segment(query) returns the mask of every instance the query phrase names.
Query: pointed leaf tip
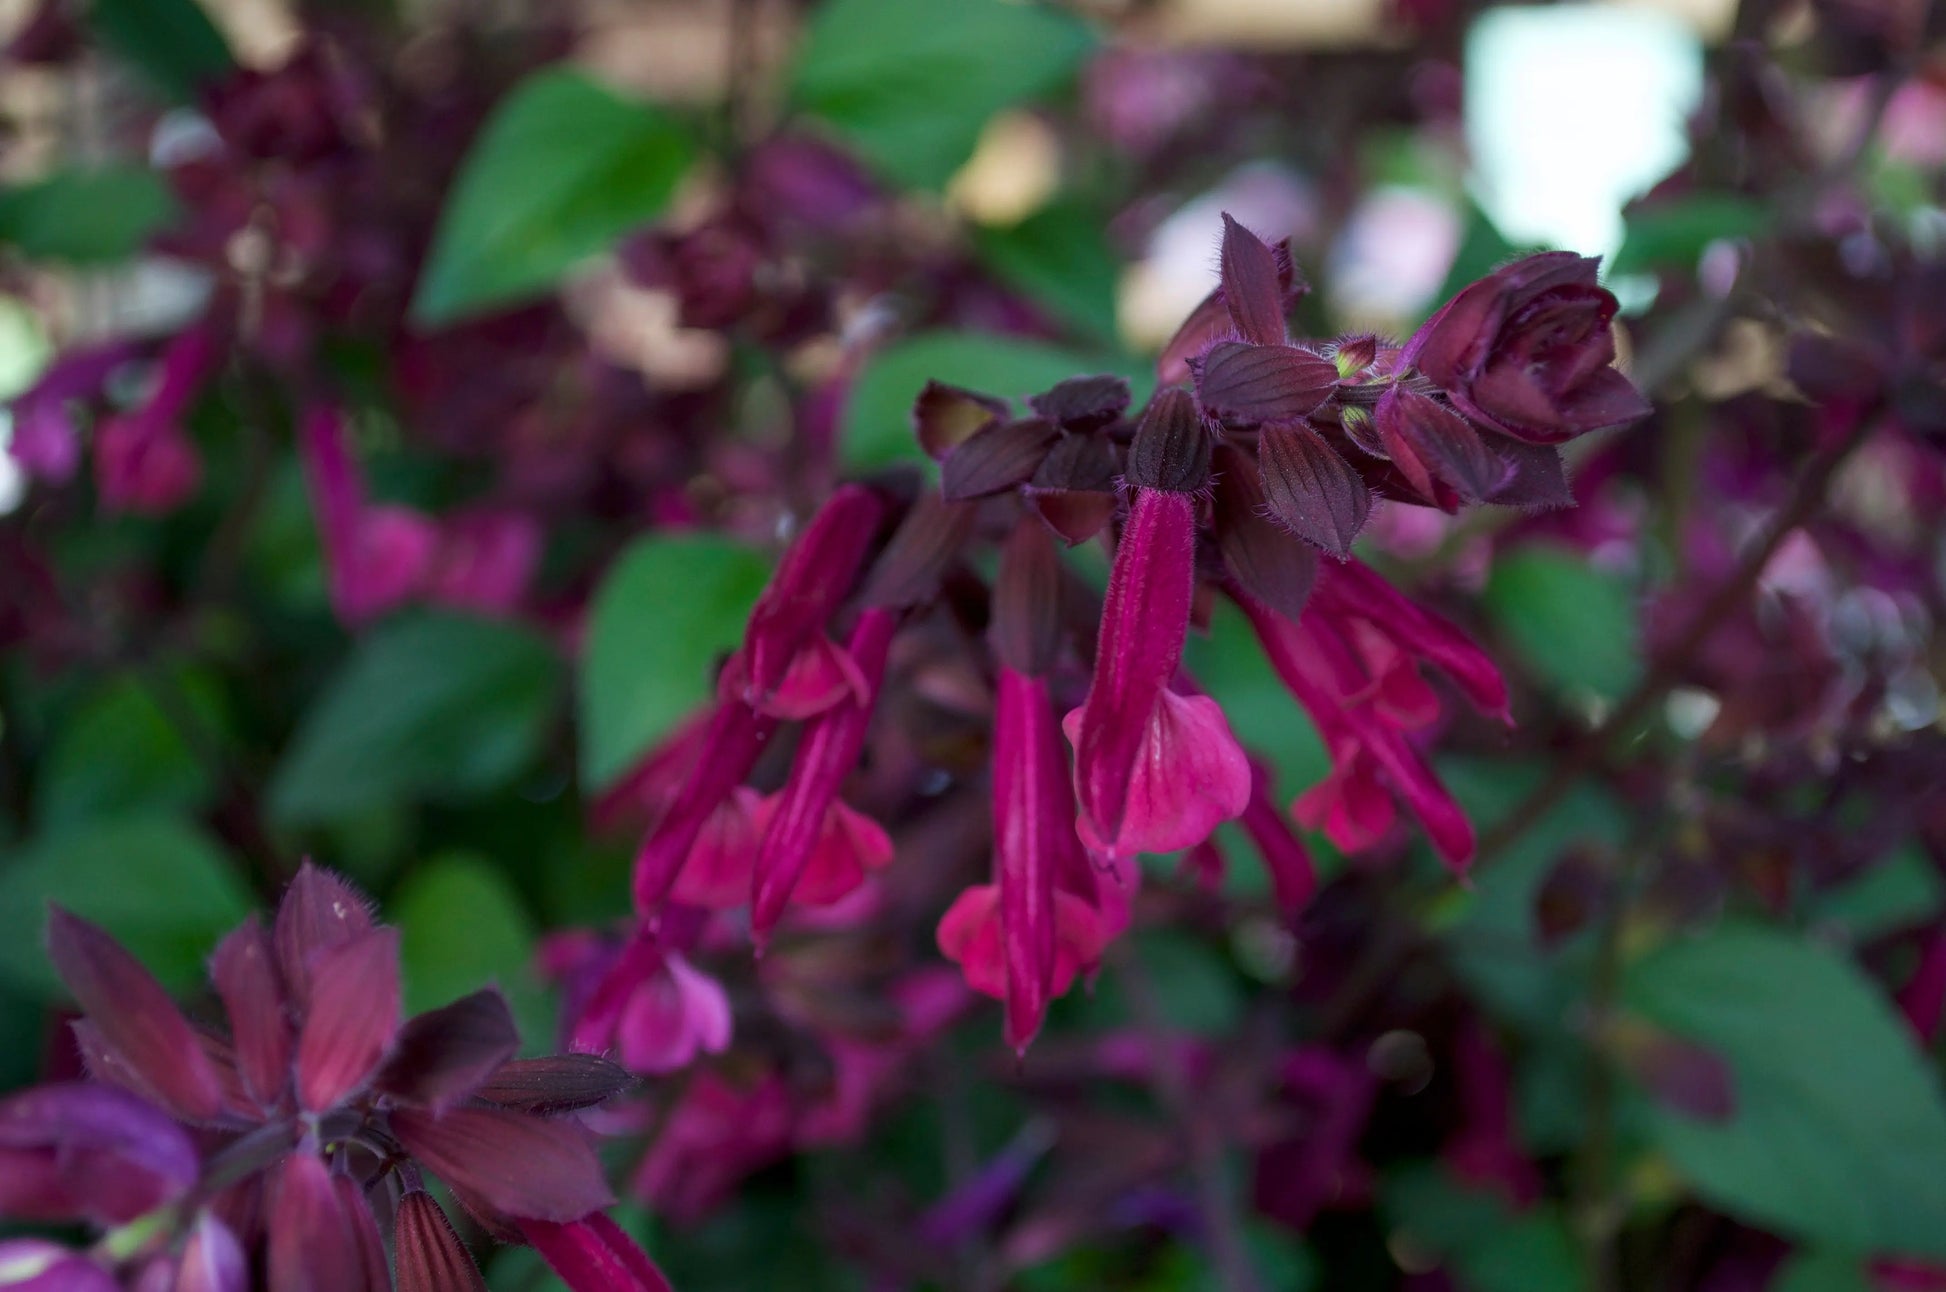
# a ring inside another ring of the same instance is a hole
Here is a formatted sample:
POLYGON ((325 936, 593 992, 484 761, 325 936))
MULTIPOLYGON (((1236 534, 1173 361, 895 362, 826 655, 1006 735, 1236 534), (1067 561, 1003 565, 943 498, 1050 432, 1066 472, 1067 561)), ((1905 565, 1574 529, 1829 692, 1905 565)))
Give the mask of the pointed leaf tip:
POLYGON ((1225 303, 1240 335, 1249 341, 1266 346, 1281 345, 1287 340, 1283 309, 1283 293, 1275 256, 1269 246, 1225 212, 1220 257, 1220 271, 1225 303))
POLYGON ((223 1107, 223 1088, 218 1074, 193 1028, 157 980, 103 929, 56 906, 49 907, 46 944, 51 962, 106 1046, 179 1115, 193 1122, 217 1117, 223 1107))

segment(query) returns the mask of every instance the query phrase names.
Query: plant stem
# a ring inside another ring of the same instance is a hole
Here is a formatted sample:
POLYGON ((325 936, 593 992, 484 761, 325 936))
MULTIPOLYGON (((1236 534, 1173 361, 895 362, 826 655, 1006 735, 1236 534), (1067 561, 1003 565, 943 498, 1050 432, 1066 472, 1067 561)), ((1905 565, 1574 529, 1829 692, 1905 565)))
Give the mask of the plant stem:
POLYGON ((1128 1000, 1156 1055, 1154 1090, 1184 1135, 1198 1208, 1204 1224, 1209 1254, 1218 1286, 1226 1292, 1265 1292, 1265 1286, 1253 1264, 1244 1238, 1240 1210, 1224 1166, 1222 1141, 1191 1090, 1191 1076, 1163 1016, 1154 982, 1136 954, 1125 948, 1117 958, 1117 970, 1128 1000))

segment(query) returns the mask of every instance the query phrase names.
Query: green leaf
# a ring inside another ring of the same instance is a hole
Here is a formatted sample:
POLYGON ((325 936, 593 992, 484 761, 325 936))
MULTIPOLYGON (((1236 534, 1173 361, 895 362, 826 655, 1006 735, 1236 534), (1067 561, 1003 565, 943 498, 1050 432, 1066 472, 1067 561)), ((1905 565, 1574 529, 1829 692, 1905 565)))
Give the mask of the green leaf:
POLYGON ((1469 1292, 1581 1292, 1590 1285, 1580 1253, 1564 1218, 1554 1209, 1543 1209, 1489 1229, 1463 1248, 1457 1262, 1461 1285, 1469 1292))
POLYGON ((1769 1292, 1875 1292, 1876 1284, 1867 1276, 1863 1261, 1855 1255, 1829 1252, 1806 1252, 1795 1255, 1775 1276, 1769 1286, 1769 1292))
MULTIPOLYGON (((1136 934, 1132 956, 1139 959, 1162 1021, 1170 1028, 1205 1037, 1220 1037, 1231 1033, 1242 1023, 1246 1008, 1244 984, 1223 950, 1205 941, 1177 930, 1157 929, 1136 934)), ((1143 1009, 1128 998, 1124 975, 1103 974, 1090 993, 1072 992, 1055 1006, 1062 1014, 1093 1030, 1146 1026, 1143 1009)))
POLYGON ((1693 269, 1710 243, 1723 239, 1761 236, 1773 220, 1769 207, 1752 199, 1727 193, 1701 193, 1639 210, 1628 216, 1623 244, 1607 268, 1609 274, 1620 275, 1663 269, 1693 269))
POLYGON ((1946 886, 1920 846, 1913 844, 1900 849, 1843 884, 1816 895, 1812 900, 1810 915, 1814 924, 1836 926, 1852 943, 1861 943, 1930 921, 1946 902, 1946 886))
POLYGON ((841 448, 847 465, 859 469, 924 458, 912 434, 911 405, 928 380, 937 380, 1017 401, 1045 390, 1069 376, 1114 372, 1129 379, 1139 406, 1154 385, 1146 366, 1124 356, 1090 355, 1036 342, 992 334, 965 332, 932 332, 913 337, 880 351, 863 369, 845 409, 841 448))
POLYGON ((139 251, 149 237, 176 215, 178 208, 173 196, 155 172, 136 166, 110 166, 98 168, 62 170, 35 182, 0 193, 0 243, 12 244, 25 257, 90 265, 122 261, 139 251))
POLYGON ((458 798, 497 789, 523 770, 536 754, 554 710, 559 678, 558 664, 548 644, 527 629, 485 620, 427 614, 391 622, 364 639, 302 720, 269 791, 271 813, 284 825, 314 824, 412 798, 458 798))
POLYGON ((172 679, 145 680, 131 672, 106 679, 56 728, 37 780, 39 820, 45 828, 140 810, 193 808, 205 802, 214 789, 213 778, 175 719, 192 719, 205 732, 221 732, 220 705, 214 683, 207 673, 183 669, 172 679), (183 711, 171 714, 158 703, 156 686, 169 686, 183 711))
MULTIPOLYGON (((1434 916, 1434 927, 1449 948, 1455 968, 1479 999, 1498 1015, 1544 1034, 1558 1027, 1560 1017, 1582 990, 1574 961, 1542 946, 1536 919, 1538 892, 1556 863, 1574 846, 1616 847, 1622 840, 1629 820, 1622 805, 1603 786, 1580 783, 1488 866, 1477 871, 1471 889, 1449 888, 1434 916)), ((1537 762, 1451 757, 1438 760, 1438 772, 1479 832, 1491 830, 1545 778, 1547 768, 1537 762)))
POLYGON ((177 101, 195 102, 201 89, 224 78, 234 70, 234 62, 226 41, 198 0, 93 0, 88 9, 90 23, 104 42, 142 71, 155 86, 177 101))
POLYGON ((1585 557, 1557 544, 1537 544, 1512 551, 1496 560, 1482 601, 1486 612, 1527 667, 1542 680, 1570 696, 1593 696, 1611 703, 1629 690, 1641 673, 1634 598, 1626 582, 1617 575, 1594 568, 1585 557))
POLYGON ((434 858, 415 870, 387 903, 388 916, 401 929, 401 960, 405 1006, 412 1013, 438 1007, 489 985, 497 985, 508 999, 520 1027, 524 1050, 551 1051, 553 1039, 549 999, 533 970, 534 930, 527 910, 504 876, 482 857, 454 851, 434 858))
POLYGON ((1051 93, 1067 82, 1095 43, 1086 24, 1053 8, 1004 0, 828 0, 815 12, 794 69, 792 97, 799 107, 830 124, 886 176, 906 187, 938 189, 968 159, 988 118, 1015 104, 1051 93))
POLYGON ((628 101, 580 73, 556 68, 535 74, 510 93, 491 116, 465 158, 447 201, 411 311, 416 322, 437 325, 542 293, 576 263, 604 251, 620 236, 651 221, 663 210, 692 161, 692 143, 678 123, 649 105, 628 101))
POLYGON ((1112 343, 1116 335, 1116 289, 1119 266, 1104 237, 1105 216, 1071 200, 1052 204, 1012 227, 978 230, 974 243, 992 273, 1042 306, 1054 319, 1098 341, 1112 343))
POLYGON ((737 645, 751 608, 769 576, 769 562, 758 552, 712 534, 654 536, 635 543, 611 568, 595 598, 586 636, 580 695, 582 758, 586 784, 596 788, 611 782, 709 696, 717 658, 737 645))
POLYGON ((1730 1064, 1735 1076, 1736 1110, 1731 1118, 1715 1123, 1691 1120, 1666 1107, 1651 1110, 1652 1137, 1703 1197, 1735 1216, 1804 1241, 1850 1250, 1946 1259, 1946 1111, 1933 1070, 1881 993, 1850 962, 1818 946, 1775 930, 1728 924, 1698 938, 1672 944, 1629 967, 1623 981, 1623 1004, 1657 1026, 1709 1048, 1730 1064))
POLYGON ((46 905, 53 901, 103 926, 172 990, 181 991, 201 980, 204 960, 220 936, 249 913, 250 897, 221 848, 199 829, 170 816, 146 815, 102 820, 42 837, 8 856, 0 866, 0 979, 40 996, 55 995, 59 986, 43 953, 43 925, 46 905))

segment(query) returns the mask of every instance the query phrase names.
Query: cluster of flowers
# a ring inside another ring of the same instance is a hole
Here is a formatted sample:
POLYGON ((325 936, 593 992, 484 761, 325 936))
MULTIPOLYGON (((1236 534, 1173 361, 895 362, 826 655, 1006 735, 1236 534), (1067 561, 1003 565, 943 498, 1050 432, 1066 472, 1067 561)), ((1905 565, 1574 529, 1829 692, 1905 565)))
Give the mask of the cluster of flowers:
POLYGON ((238 1292, 261 1286, 322 1292, 476 1292, 486 1284, 425 1181, 433 1175, 490 1235, 533 1245, 575 1292, 664 1292, 669 1286, 649 1259, 601 1210, 613 1201, 578 1112, 599 1106, 633 1082, 619 1066, 588 1054, 519 1060, 519 1039, 504 998, 489 988, 401 1022, 398 932, 374 923, 366 900, 336 875, 306 864, 288 891, 269 931, 254 917, 225 938, 212 957, 209 975, 229 1024, 227 1032, 190 1021, 143 966, 98 927, 56 908, 49 917, 48 954, 85 1016, 73 1028, 88 1077, 34 1087, 0 1100, 0 1215, 35 1222, 87 1223, 102 1234, 86 1251, 35 1238, 0 1241, 0 1284, 46 1292, 238 1292))
POLYGON ((1005 1000, 1007 1039, 1024 1050, 1049 1006, 1127 925, 1138 876, 1130 857, 1206 846, 1217 825, 1236 818, 1262 852, 1286 911, 1302 907, 1314 883, 1304 845, 1219 707, 1183 670, 1184 639, 1208 592, 1232 599, 1247 618, 1278 675, 1324 737, 1334 770, 1292 805, 1296 822, 1355 852, 1390 835, 1402 800, 1451 868, 1463 872, 1474 848, 1470 825, 1414 743, 1442 708, 1420 665, 1442 670, 1481 713, 1507 718, 1507 691, 1493 663, 1453 625, 1401 595, 1349 552, 1378 495, 1450 509, 1490 501, 1538 508, 1570 501, 1557 444, 1644 416, 1648 406, 1612 365, 1614 297, 1595 283, 1595 261, 1562 252, 1528 257, 1465 290, 1400 348, 1363 335, 1326 345, 1292 341, 1283 320, 1301 288, 1288 256, 1226 218, 1219 287, 1160 358, 1161 388, 1138 414, 1120 378, 1075 377, 1032 399, 1024 417, 997 398, 933 383, 915 406, 917 436, 940 465, 937 489, 862 482, 837 489, 787 552, 719 679, 715 703, 641 767, 633 788, 662 809, 635 858, 636 950, 612 956, 583 1013, 582 1043, 609 1044, 632 999, 691 1003, 702 1048, 719 1049, 726 1029, 718 995, 668 958, 672 910, 749 908, 749 931, 760 953, 790 906, 833 907, 893 859, 888 831, 840 796, 860 758, 904 628, 935 603, 948 606, 992 688, 993 882, 965 890, 939 924, 938 943, 976 990, 1005 1000), (1114 561, 1103 598, 1065 567, 1056 547, 1112 535, 1114 561), (786 724, 797 724, 796 745, 780 787, 762 794, 749 781, 786 724), (991 585, 973 571, 981 548, 1000 550, 991 585))

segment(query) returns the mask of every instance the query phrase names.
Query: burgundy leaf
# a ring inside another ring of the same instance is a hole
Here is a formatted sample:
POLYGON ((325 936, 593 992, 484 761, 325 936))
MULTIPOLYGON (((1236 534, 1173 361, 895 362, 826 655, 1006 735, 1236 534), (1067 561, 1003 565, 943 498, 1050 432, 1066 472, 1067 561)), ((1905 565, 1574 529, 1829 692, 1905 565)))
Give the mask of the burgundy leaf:
POLYGON ((941 481, 943 496, 955 502, 1004 491, 1032 477, 1058 433, 1054 425, 1042 418, 1026 418, 992 425, 977 433, 954 449, 942 464, 941 481))
POLYGON ((48 916, 48 954, 57 972, 98 1032, 105 1046, 134 1069, 143 1082, 177 1114, 191 1121, 216 1117, 223 1108, 223 1083, 192 1028, 157 980, 103 929, 53 906, 48 916))
POLYGON ((1140 487, 1178 493, 1193 493, 1207 485, 1213 443, 1192 398, 1181 387, 1169 387, 1157 392, 1145 409, 1129 451, 1126 473, 1129 482, 1140 487))
POLYGON ((596 1156, 578 1126, 568 1122, 554 1122, 498 1108, 461 1107, 436 1115, 405 1108, 394 1113, 391 1127, 406 1149, 434 1174, 505 1215, 562 1222, 577 1219, 613 1203, 596 1156))
POLYGON ((1220 258, 1221 281, 1226 306, 1239 334, 1248 341, 1267 346, 1281 346, 1287 338, 1283 311, 1284 291, 1278 280, 1278 266, 1270 247, 1226 213, 1222 214, 1223 230, 1220 258))
POLYGON ((975 504, 949 502, 929 488, 922 493, 873 567, 860 598, 865 605, 901 608, 927 603, 937 594, 943 574, 959 556, 977 511, 975 504))
POLYGON ((1028 501, 1044 524, 1071 547, 1085 542, 1103 530, 1113 517, 1117 506, 1115 494, 1107 493, 1030 488, 1027 494, 1028 501))
POLYGON ((1371 494, 1355 470, 1311 429, 1300 423, 1272 423, 1264 426, 1259 439, 1258 453, 1263 491, 1272 516, 1295 535, 1342 559, 1349 556, 1351 545, 1367 519, 1371 505, 1371 494))
POLYGON ((1043 675, 1054 666, 1060 644, 1062 570, 1060 560, 1045 529, 1031 521, 1017 525, 1004 550, 994 592, 990 637, 999 660, 1015 671, 1031 675, 1043 675))
POLYGON ((1510 466, 1511 476, 1486 500, 1494 503, 1537 510, 1555 509, 1573 506, 1575 502, 1571 485, 1559 451, 1555 447, 1495 436, 1489 448, 1510 466))
POLYGON ((1268 509, 1259 472, 1247 454, 1231 446, 1223 446, 1216 453, 1214 525, 1220 553, 1230 574, 1252 595, 1294 622, 1302 613, 1318 576, 1317 552, 1268 519, 1268 509))
POLYGON ((396 1211, 394 1234, 397 1292, 485 1292, 486 1286, 474 1262, 436 1201, 421 1189, 405 1194, 396 1211))
POLYGON ((161 1109, 117 1087, 90 1082, 42 1084, 0 1100, 0 1213, 16 1218, 58 1220, 85 1218, 107 1225, 125 1223, 185 1194, 198 1178, 198 1150, 182 1127, 161 1109))
POLYGON ((1492 496, 1514 473, 1508 463, 1490 450, 1472 425, 1440 402, 1402 385, 1395 385, 1381 398, 1374 415, 1380 434, 1395 463, 1412 478, 1414 470, 1405 465, 1410 459, 1456 490, 1467 501, 1478 501, 1492 496))
POLYGON ((237 1070, 251 1098, 262 1108, 276 1107, 288 1087, 293 1040, 283 997, 280 974, 271 940, 254 914, 221 941, 210 963, 210 977, 223 1002, 230 1021, 237 1070))
POLYGON ((398 1027, 400 1003, 398 931, 381 926, 327 949, 315 958, 311 1000, 298 1043, 297 1081, 300 1104, 309 1111, 324 1111, 363 1086, 387 1053, 398 1027))
POLYGON ((915 433, 924 451, 936 460, 945 458, 957 446, 983 428, 1008 416, 1010 410, 1004 401, 936 381, 929 381, 916 399, 913 411, 915 433))
POLYGON ((268 1244, 268 1286, 278 1292, 383 1292, 368 1287, 367 1272, 356 1231, 324 1164, 310 1153, 298 1152, 287 1157, 269 1186, 268 1244))
POLYGON ((514 1061, 504 1064, 474 1092, 476 1098, 508 1109, 545 1115, 557 1114, 595 1107, 636 1084, 636 1079, 627 1069, 607 1059, 591 1054, 567 1054, 514 1061))
POLYGON ((312 958, 322 951, 373 928, 369 902, 355 888, 335 874, 306 861, 284 896, 275 921, 274 939, 286 990, 293 1005, 301 1010, 308 1000, 312 958))
POLYGON ((1064 380, 1046 392, 1031 397, 1028 402, 1035 413, 1068 431, 1085 434, 1104 428, 1119 419, 1131 404, 1131 393, 1127 380, 1115 375, 1094 375, 1064 380))
POLYGON ((334 1174, 331 1181, 338 1196, 340 1210, 353 1237, 354 1245, 364 1273, 364 1286, 372 1292, 389 1292, 391 1277, 383 1240, 364 1190, 358 1182, 348 1174, 334 1174))
POLYGON ((1242 426, 1303 418, 1318 409, 1334 391, 1339 379, 1335 364, 1306 350, 1285 346, 1226 341, 1215 344, 1194 367, 1198 397, 1206 409, 1226 423, 1242 426))
POLYGON ((400 1030, 392 1052, 375 1079, 374 1085, 400 1102, 439 1109, 468 1097, 519 1049, 519 1034, 505 999, 497 990, 487 989, 470 994, 446 1006, 412 1017, 400 1030))
POLYGON ((1196 306, 1158 356, 1156 368, 1158 382, 1163 385, 1178 384, 1191 378, 1193 363, 1214 341, 1230 333, 1234 326, 1220 288, 1214 290, 1196 306))

